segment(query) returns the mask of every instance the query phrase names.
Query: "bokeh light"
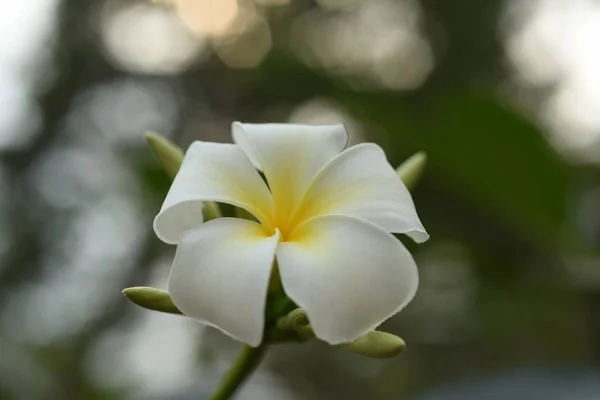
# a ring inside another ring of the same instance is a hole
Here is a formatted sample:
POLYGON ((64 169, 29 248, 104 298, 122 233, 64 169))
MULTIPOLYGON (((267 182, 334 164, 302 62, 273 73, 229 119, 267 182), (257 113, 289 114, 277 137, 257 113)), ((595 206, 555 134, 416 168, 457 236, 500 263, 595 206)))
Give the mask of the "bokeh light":
POLYGON ((0 13, 0 53, 1 62, 0 67, 0 108, 12 111, 0 113, 0 149, 15 149, 27 146, 34 137, 42 122, 40 113, 35 98, 39 83, 45 79, 39 79, 40 69, 42 65, 48 70, 43 71, 43 76, 52 80, 52 64, 48 62, 49 53, 52 48, 50 41, 53 34, 57 7, 57 0, 28 0, 14 3, 9 11, 0 13), (27 37, 26 41, 14 40, 18 37, 27 37))
POLYGON ((597 44, 600 39, 600 5, 592 0, 571 1, 537 0, 532 2, 526 1, 514 1, 509 9, 508 20, 509 27, 507 47, 508 53, 523 84, 532 87, 550 91, 551 95, 544 98, 539 106, 541 117, 550 128, 551 138, 557 147, 578 160, 600 162, 600 73, 600 55, 597 44))
POLYGON ((68 131, 77 136, 87 135, 90 139, 99 142, 107 140, 111 143, 121 144, 134 142, 139 145, 140 132, 151 130, 162 132, 168 134, 173 130, 177 116, 177 109, 178 97, 177 88, 164 82, 147 79, 124 79, 91 87, 76 98, 73 105, 73 111, 66 123, 68 131))
POLYGON ((244 12, 239 13, 235 24, 235 30, 233 30, 226 35, 213 39, 213 47, 216 53, 223 62, 229 67, 235 69, 239 68, 243 69, 252 68, 256 68, 268 54, 272 46, 272 40, 269 25, 263 17, 250 9, 248 9, 244 12))
POLYGON ((173 0, 173 4, 176 9, 178 15, 186 26, 194 33, 208 35, 219 35, 227 32, 228 28, 234 24, 239 10, 238 0, 221 0, 217 2, 209 0, 173 0))
POLYGON ((307 64, 316 67, 322 67, 349 80, 353 83, 362 86, 400 90, 408 90, 416 88, 423 84, 433 67, 433 58, 428 44, 421 34, 419 27, 419 4, 414 1, 404 1, 376 0, 348 5, 339 12, 332 14, 316 10, 309 11, 296 20, 293 28, 292 45, 307 64))
POLYGON ((206 40, 201 36, 192 36, 180 23, 176 16, 168 8, 152 6, 151 4, 137 3, 130 5, 109 2, 104 8, 101 24, 104 42, 109 55, 120 68, 134 72, 172 74, 183 71, 198 60, 206 49, 206 40))

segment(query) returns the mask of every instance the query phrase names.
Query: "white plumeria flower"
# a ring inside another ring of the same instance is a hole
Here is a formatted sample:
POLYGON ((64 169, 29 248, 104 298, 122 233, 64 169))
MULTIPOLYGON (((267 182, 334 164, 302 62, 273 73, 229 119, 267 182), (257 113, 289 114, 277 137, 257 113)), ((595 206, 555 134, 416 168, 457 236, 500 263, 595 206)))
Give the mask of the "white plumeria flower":
POLYGON ((382 149, 374 144, 360 144, 342 151, 347 144, 347 133, 343 125, 313 126, 286 124, 244 124, 237 122, 232 125, 234 145, 196 141, 190 147, 154 224, 156 235, 165 242, 178 245, 168 285, 173 302, 184 314, 220 329, 234 338, 256 347, 262 342, 267 291, 273 262, 277 259, 282 285, 288 297, 307 312, 315 336, 331 344, 350 342, 365 334, 407 305, 413 298, 418 286, 418 272, 412 256, 391 233, 405 233, 418 243, 429 238, 419 219, 409 192, 388 162, 382 149), (243 208, 255 216, 259 222, 233 218, 220 218, 203 223, 202 206, 203 201, 221 202, 243 208), (264 172, 268 187, 256 170, 264 172))

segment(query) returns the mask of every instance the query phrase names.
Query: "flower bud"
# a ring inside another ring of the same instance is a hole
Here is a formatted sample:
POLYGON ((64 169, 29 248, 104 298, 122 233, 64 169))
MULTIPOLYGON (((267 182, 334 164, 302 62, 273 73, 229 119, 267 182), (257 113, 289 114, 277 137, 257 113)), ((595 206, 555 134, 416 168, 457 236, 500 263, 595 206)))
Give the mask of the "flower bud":
POLYGON ((173 303, 168 292, 152 287, 131 287, 123 290, 122 292, 129 300, 138 305, 147 309, 174 314, 183 314, 173 303))
POLYGON ((299 308, 296 308, 278 319, 273 327, 266 332, 266 339, 272 343, 279 343, 291 341, 305 341, 315 337, 309 322, 305 311, 299 308))
POLYGON ((168 176, 171 180, 174 179, 180 167, 184 157, 184 153, 180 148, 163 136, 157 133, 151 132, 145 133, 145 138, 148 144, 159 161, 164 168, 168 176))
POLYGON ((302 309, 299 308, 294 310, 288 314, 288 319, 291 329, 295 332, 297 337, 302 340, 306 340, 314 338, 314 333, 310 325, 306 312, 302 309))
MULTIPOLYGON (((182 149, 160 134, 152 132, 149 132, 145 134, 146 141, 165 170, 168 177, 173 180, 177 174, 182 163, 184 156, 182 149)), ((211 202, 204 202, 203 213, 205 222, 217 218, 222 217, 222 213, 218 204, 211 202)))
POLYGON ((388 333, 377 331, 372 331, 352 342, 340 345, 338 346, 346 350, 372 358, 389 358, 397 355, 405 348, 405 342, 400 338, 394 335, 388 333))
POLYGON ((416 153, 401 164, 396 170, 397 173, 407 188, 410 190, 414 187, 419 180, 424 170, 427 161, 427 157, 425 151, 416 153))

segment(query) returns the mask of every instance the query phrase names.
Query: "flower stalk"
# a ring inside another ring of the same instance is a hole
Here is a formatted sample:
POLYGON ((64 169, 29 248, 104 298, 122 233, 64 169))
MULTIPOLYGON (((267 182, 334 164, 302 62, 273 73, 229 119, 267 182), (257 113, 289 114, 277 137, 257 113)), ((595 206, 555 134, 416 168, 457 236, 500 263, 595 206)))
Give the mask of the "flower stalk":
POLYGON ((258 347, 252 347, 245 345, 234 363, 225 375, 217 389, 209 399, 210 400, 228 400, 237 390, 251 374, 259 364, 265 355, 267 348, 267 344, 263 344, 258 347))

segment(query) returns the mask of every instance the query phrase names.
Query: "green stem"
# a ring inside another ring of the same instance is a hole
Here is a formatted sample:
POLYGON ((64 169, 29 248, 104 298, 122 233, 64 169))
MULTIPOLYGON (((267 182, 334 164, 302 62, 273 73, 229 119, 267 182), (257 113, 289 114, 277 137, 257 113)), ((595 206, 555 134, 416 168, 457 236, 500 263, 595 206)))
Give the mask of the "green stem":
POLYGON ((210 400, 228 400, 255 369, 261 361, 266 352, 267 346, 266 344, 261 344, 260 346, 255 348, 245 345, 234 363, 227 372, 217 389, 209 399, 210 400))

